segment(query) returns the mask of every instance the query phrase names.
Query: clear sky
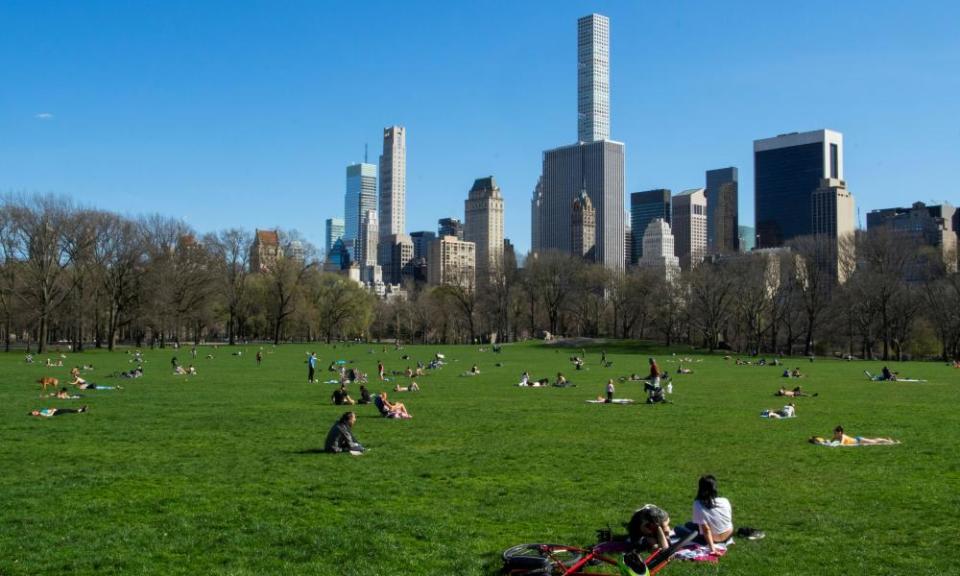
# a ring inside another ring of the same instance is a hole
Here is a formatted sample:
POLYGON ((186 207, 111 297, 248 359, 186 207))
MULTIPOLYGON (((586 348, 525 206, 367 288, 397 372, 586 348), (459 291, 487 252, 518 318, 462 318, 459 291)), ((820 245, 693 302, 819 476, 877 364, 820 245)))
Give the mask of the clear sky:
POLYGON ((231 226, 296 228, 321 248, 324 218, 342 215, 346 164, 362 160, 365 142, 376 163, 384 125, 403 124, 408 130, 407 232, 435 228, 438 217, 463 215, 463 202, 474 178, 494 174, 505 195, 506 233, 522 252, 529 248, 529 201, 541 167, 542 151, 576 140, 576 18, 594 11, 611 17, 611 137, 626 143, 627 192, 663 187, 676 191, 704 185, 704 170, 732 165, 741 169, 740 223, 753 225, 752 140, 786 132, 830 128, 844 133, 847 183, 863 215, 867 210, 921 200, 960 203, 960 1, 649 2, 506 1, 502 2, 139 1, 131 2, 0 0, 0 191, 56 192, 85 204, 134 214, 154 211, 182 218, 202 232, 231 226))

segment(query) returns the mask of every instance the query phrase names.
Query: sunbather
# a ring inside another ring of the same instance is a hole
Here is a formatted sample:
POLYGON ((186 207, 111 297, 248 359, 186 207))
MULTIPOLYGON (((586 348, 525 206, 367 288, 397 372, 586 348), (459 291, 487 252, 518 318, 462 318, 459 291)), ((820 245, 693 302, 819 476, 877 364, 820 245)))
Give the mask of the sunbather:
POLYGON ((833 431, 832 440, 846 446, 857 445, 855 446, 876 445, 891 445, 898 444, 901 442, 888 437, 869 438, 860 436, 853 437, 846 435, 842 425, 838 425, 833 431))
POLYGON ((79 409, 61 408, 45 408, 31 411, 28 415, 36 417, 51 417, 69 414, 77 414, 87 412, 87 406, 83 406, 79 409))
POLYGON ((764 410, 761 414, 762 416, 773 419, 790 418, 795 417, 795 403, 789 403, 777 411, 777 409, 770 409, 764 410))
POLYGON ((419 385, 414 381, 408 386, 401 386, 398 384, 392 389, 396 392, 416 392, 420 391, 419 385))
POLYGON ((801 390, 803 389, 799 386, 797 386, 791 390, 789 390, 784 387, 780 387, 774 396, 795 397, 813 397, 818 396, 818 393, 809 393, 801 390))
POLYGON ((394 403, 388 402, 386 392, 381 392, 376 396, 374 398, 374 402, 382 416, 390 418, 411 418, 404 404, 399 402, 394 403))

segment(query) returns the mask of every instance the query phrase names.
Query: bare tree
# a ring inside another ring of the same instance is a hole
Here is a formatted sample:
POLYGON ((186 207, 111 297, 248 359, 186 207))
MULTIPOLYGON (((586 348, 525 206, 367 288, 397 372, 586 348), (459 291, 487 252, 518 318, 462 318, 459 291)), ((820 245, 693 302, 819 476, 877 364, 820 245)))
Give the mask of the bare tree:
POLYGON ((249 250, 253 236, 247 231, 236 228, 221 231, 205 240, 205 244, 209 246, 215 257, 214 264, 227 315, 227 329, 228 341, 231 346, 235 344, 238 326, 247 291, 249 270, 248 266, 249 250))
POLYGON ((14 257, 21 262, 23 275, 22 290, 33 311, 37 326, 38 352, 43 352, 47 343, 49 324, 52 315, 70 293, 66 273, 72 262, 67 237, 70 226, 73 209, 69 200, 49 195, 8 200, 12 209, 15 241, 10 245, 20 253, 14 257))

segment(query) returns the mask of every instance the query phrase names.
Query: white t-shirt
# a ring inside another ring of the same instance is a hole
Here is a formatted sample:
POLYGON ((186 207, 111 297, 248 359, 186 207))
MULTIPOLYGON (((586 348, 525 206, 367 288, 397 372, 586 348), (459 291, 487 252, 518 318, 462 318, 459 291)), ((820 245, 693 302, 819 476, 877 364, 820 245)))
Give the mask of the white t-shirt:
POLYGON ((729 500, 725 498, 720 497, 715 499, 715 506, 712 508, 705 508, 698 500, 694 500, 693 507, 692 521, 698 525, 706 524, 715 536, 733 529, 732 516, 732 509, 729 500))
POLYGON ((780 411, 784 418, 792 418, 795 414, 795 408, 790 405, 785 405, 780 411))

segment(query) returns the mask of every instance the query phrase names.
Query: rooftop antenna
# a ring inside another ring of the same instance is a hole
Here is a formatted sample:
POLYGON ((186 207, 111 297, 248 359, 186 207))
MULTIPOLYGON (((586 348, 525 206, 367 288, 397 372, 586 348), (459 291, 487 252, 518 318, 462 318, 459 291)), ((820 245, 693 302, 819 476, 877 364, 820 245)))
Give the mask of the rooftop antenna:
POLYGON ((863 230, 861 215, 861 207, 857 205, 857 228, 861 230, 863 230))

